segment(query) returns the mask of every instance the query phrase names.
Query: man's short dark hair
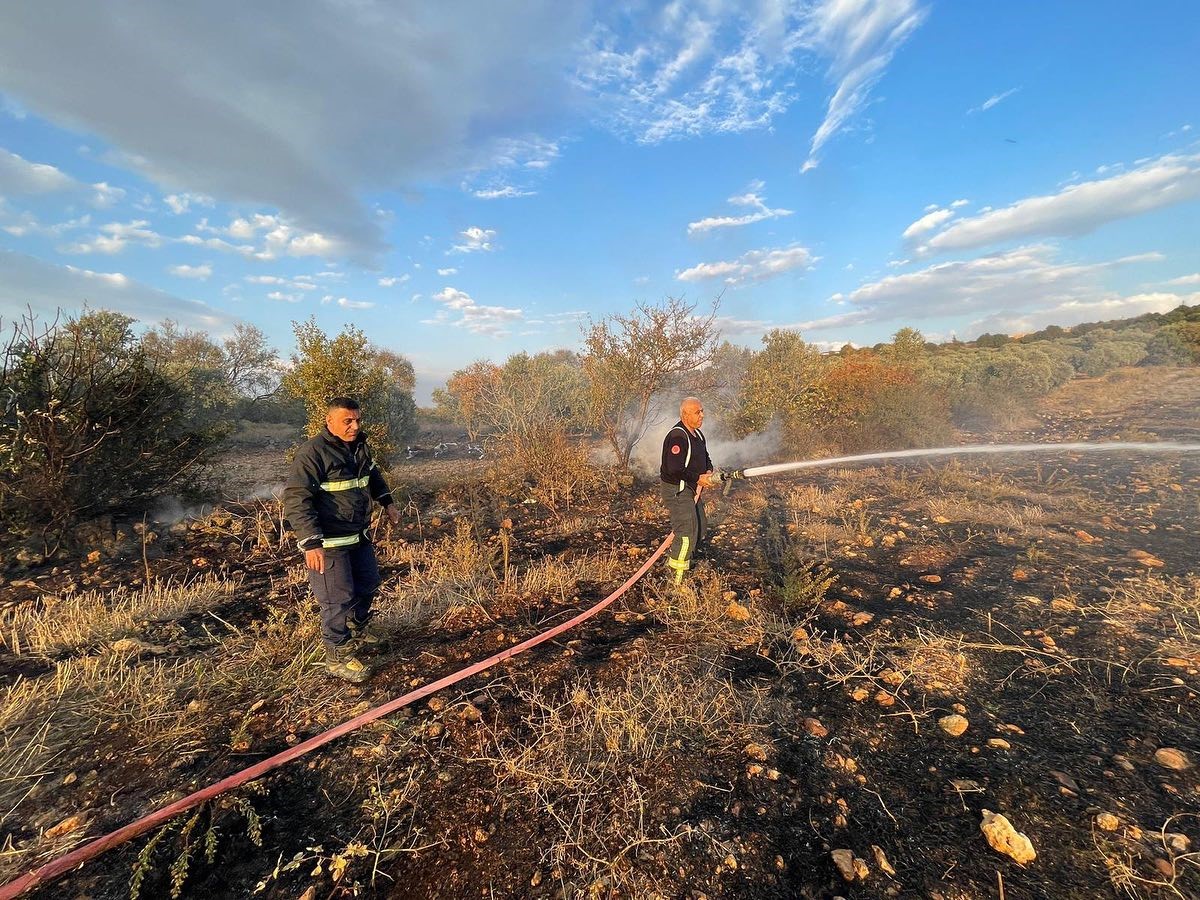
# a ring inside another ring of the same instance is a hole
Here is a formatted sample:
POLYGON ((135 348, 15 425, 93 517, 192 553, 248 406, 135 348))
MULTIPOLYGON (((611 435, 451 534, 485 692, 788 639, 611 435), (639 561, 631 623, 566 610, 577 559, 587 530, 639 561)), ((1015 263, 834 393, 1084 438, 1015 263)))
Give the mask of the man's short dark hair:
POLYGON ((329 400, 327 404, 327 411, 332 411, 338 409, 342 409, 354 411, 360 410, 360 404, 353 398, 341 396, 343 397, 335 397, 329 400))

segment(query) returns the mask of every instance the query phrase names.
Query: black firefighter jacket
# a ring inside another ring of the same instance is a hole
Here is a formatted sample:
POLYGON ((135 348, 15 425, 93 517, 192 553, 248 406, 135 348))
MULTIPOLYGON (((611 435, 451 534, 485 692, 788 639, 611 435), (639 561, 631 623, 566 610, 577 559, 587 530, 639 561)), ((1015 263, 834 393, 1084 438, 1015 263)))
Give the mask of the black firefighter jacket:
POLYGON ((285 515, 294 530, 301 550, 344 547, 358 543, 370 520, 370 503, 372 498, 385 507, 393 502, 386 481, 372 459, 366 444, 366 434, 361 432, 350 445, 333 435, 327 428, 322 428, 321 432, 300 447, 293 461, 283 495, 285 515))

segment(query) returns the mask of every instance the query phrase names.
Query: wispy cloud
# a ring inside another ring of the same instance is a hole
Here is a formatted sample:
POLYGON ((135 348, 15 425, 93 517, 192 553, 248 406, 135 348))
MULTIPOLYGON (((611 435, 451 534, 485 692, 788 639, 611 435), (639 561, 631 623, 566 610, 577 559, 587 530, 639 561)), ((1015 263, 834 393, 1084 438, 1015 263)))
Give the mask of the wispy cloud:
POLYGON ((993 95, 983 102, 980 106, 969 109, 966 114, 971 115, 989 110, 1001 102, 1019 91, 1021 88, 1018 86, 1005 91, 999 94, 993 95))
POLYGON ((809 324, 809 328, 816 329, 874 322, 901 321, 909 322, 984 313, 1011 317, 1047 309, 1062 309, 1068 304, 1086 304, 1111 293, 1105 290, 1103 277, 1115 268, 1163 260, 1161 253, 1145 253, 1097 263, 1060 262, 1056 247, 1040 244, 966 260, 936 264, 917 271, 889 276, 864 284, 847 294, 835 294, 830 298, 834 303, 854 307, 853 311, 809 324))
POLYGON ((981 247, 1005 241, 1041 236, 1075 236, 1088 233, 1107 223, 1200 197, 1200 156, 1167 155, 1149 162, 1138 168, 1109 178, 1070 185, 1053 194, 1027 198, 1007 206, 957 221, 929 239, 920 252, 953 251, 981 247))
POLYGON ((357 310, 364 310, 373 308, 377 305, 373 302, 352 300, 345 297, 341 297, 336 300, 338 306, 346 309, 357 310))
POLYGON ((736 285, 751 281, 761 281, 776 277, 795 270, 809 268, 816 260, 809 250, 800 245, 786 248, 748 251, 736 260, 702 263, 676 273, 675 278, 680 281, 700 281, 719 278, 729 285, 736 285))
POLYGON ((737 227, 752 224, 760 221, 793 215, 793 211, 781 208, 769 209, 760 193, 765 186, 760 180, 750 184, 745 193, 727 198, 730 204, 741 207, 749 207, 753 211, 740 216, 709 217, 687 224, 688 235, 701 233, 720 228, 737 227))
POLYGON ((477 189, 472 192, 475 197, 488 200, 526 197, 536 195, 535 191, 524 190, 518 189, 510 185, 506 185, 502 187, 487 189, 477 189))
POLYGON ((378 285, 382 287, 391 287, 403 284, 410 280, 411 276, 408 272, 398 276, 385 276, 378 279, 378 285))
POLYGON ((16 154, 0 148, 0 195, 40 194, 76 189, 82 186, 78 182, 53 165, 31 162, 16 154))
POLYGON ((449 252, 466 253, 495 250, 493 241, 498 233, 493 229, 486 229, 472 225, 458 234, 463 239, 462 243, 453 245, 449 252))
POLYGON ((950 209, 935 208, 910 224, 904 231, 902 237, 909 242, 921 238, 928 233, 936 229, 955 215, 954 211, 950 209))
POLYGON ((895 53, 926 19, 927 9, 914 0, 825 0, 813 9, 799 37, 801 45, 812 48, 831 60, 827 75, 836 86, 828 104, 824 119, 812 138, 809 155, 801 170, 807 172, 819 164, 819 154, 826 143, 849 123, 865 106, 871 91, 883 76, 895 53))
POLYGON ((434 300, 444 305, 447 309, 439 311, 434 320, 426 320, 427 324, 450 324, 456 327, 461 327, 475 333, 496 336, 502 336, 509 333, 508 328, 514 323, 522 320, 524 315, 521 309, 481 305, 465 292, 448 286, 432 296, 434 300), (452 319, 449 311, 459 314, 457 319, 452 319))
POLYGON ((213 269, 211 264, 203 264, 194 266, 185 264, 181 264, 168 267, 169 273, 178 277, 197 280, 207 280, 212 274, 213 269))

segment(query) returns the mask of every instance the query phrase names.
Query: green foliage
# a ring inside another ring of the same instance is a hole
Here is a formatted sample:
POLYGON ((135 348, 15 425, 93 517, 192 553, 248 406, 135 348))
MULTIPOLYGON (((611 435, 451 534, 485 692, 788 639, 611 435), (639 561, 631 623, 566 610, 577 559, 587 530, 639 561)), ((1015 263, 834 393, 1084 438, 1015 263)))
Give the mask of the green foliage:
POLYGON ((194 381, 186 371, 171 368, 157 355, 159 347, 135 334, 133 318, 102 310, 42 327, 31 317, 15 323, 0 360, 0 395, 5 399, 0 415, 0 512, 14 532, 40 530, 48 537, 59 535, 81 519, 119 510, 141 509, 155 497, 188 481, 231 429, 216 407, 207 415, 198 415, 205 401, 198 395, 212 386, 207 373, 194 381))
POLYGON ((297 348, 292 357, 292 366, 282 379, 283 390, 289 395, 301 399, 307 412, 306 434, 313 436, 324 427, 328 400, 340 396, 349 396, 359 401, 376 456, 385 461, 416 432, 416 409, 412 395, 416 376, 409 361, 395 353, 371 345, 362 329, 349 324, 334 338, 327 337, 313 317, 302 323, 292 322, 297 348))
POLYGON ((735 426, 737 432, 742 435, 764 430, 772 421, 778 421, 782 427, 785 450, 805 451, 820 440, 816 437, 829 405, 821 381, 825 366, 821 355, 816 348, 806 344, 797 332, 776 328, 763 337, 764 348, 753 356, 746 369, 735 426))

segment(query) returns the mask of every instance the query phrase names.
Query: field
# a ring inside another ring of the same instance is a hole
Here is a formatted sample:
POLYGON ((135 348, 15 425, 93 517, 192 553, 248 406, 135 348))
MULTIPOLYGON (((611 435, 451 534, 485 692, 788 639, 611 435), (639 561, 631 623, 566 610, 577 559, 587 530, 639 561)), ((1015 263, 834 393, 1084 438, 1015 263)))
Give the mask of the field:
MULTIPOLYGON (((35 897, 332 897, 1003 898, 1200 897, 1200 567, 1200 453, 1008 455, 810 472, 742 482, 709 500, 715 540, 681 590, 659 566, 618 603, 569 634, 362 730, 36 892, 35 897), (992 849, 979 828, 986 809, 1004 815, 1037 853, 1024 865, 992 849)), ((70 564, 7 574, 1 592, 0 880, 4 880, 400 694, 533 635, 604 597, 660 545, 667 528, 654 483, 598 482, 583 503, 553 513, 488 477, 489 460, 399 463, 392 473, 404 523, 375 530, 386 581, 377 608, 394 637, 370 683, 351 688, 323 676, 315 607, 268 490, 283 454, 269 439, 239 449, 224 488, 232 500, 199 518, 98 528, 94 549, 70 564)), ((1195 369, 1133 369, 1073 382, 1049 397, 1022 428, 986 441, 1167 440, 1200 443, 1200 376, 1195 369)))

